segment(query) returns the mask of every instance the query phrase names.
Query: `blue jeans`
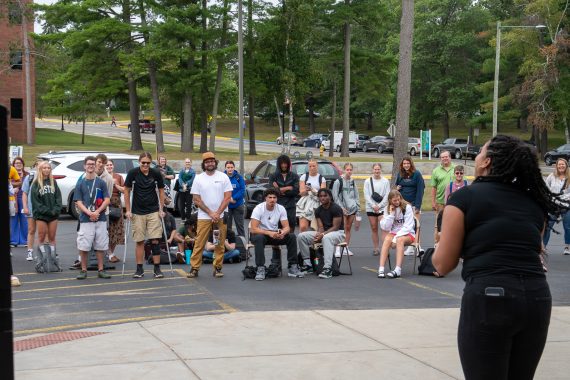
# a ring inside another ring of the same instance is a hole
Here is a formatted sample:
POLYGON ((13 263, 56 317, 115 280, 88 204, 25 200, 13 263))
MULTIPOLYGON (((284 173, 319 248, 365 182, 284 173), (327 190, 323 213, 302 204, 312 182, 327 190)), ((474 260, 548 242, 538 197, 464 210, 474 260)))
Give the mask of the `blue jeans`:
MULTIPOLYGON (((561 215, 562 223, 564 231, 564 241, 565 245, 570 245, 570 212, 567 212, 561 215)), ((557 221, 551 214, 548 221, 548 225, 544 232, 543 241, 545 248, 549 241, 550 237, 551 229, 557 221)))

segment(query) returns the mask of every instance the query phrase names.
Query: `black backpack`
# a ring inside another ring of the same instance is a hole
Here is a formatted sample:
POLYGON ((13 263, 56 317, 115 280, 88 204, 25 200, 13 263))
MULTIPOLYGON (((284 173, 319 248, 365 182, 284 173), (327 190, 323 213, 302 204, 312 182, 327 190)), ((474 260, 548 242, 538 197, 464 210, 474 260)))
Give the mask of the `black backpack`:
MULTIPOLYGON (((319 249, 315 251, 313 248, 310 248, 311 263, 312 263, 314 271, 317 275, 321 273, 324 267, 324 257, 323 250, 319 249)), ((334 256, 333 258, 331 268, 332 276, 338 276, 345 273, 340 272, 337 260, 334 256)))
MULTIPOLYGON (((319 173, 318 181, 319 185, 319 190, 322 183, 323 176, 319 173)), ((305 182, 306 184, 309 178, 309 172, 306 172, 305 175, 305 182)))
MULTIPOLYGON (((428 248, 424 253, 424 254, 420 256, 420 263, 418 267, 418 275, 434 276, 434 272, 437 272, 435 268, 432 263, 432 257, 435 251, 435 248, 428 248)), ((442 276, 436 276, 439 277, 444 277, 442 276)))

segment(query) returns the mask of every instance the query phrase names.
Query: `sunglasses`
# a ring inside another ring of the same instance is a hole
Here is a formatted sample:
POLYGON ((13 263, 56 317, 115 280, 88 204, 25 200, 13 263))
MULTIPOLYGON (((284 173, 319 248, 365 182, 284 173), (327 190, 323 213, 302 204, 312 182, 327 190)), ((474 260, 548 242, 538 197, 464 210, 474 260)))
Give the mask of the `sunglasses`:
POLYGON ((151 163, 152 162, 145 161, 141 161, 140 164, 143 165, 150 165, 151 163))
POLYGON ((459 174, 463 175, 465 173, 462 171, 456 171, 455 174, 459 174))

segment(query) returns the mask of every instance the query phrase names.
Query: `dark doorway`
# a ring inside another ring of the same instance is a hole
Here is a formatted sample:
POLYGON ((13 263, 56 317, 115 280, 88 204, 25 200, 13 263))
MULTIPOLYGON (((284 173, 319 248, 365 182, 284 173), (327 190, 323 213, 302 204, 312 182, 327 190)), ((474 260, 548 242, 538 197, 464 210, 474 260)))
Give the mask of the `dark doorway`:
MULTIPOLYGON (((13 329, 11 305, 11 259, 10 255, 5 253, 10 251, 9 241, 10 237, 10 232, 9 228, 0 228, 0 250, 3 254, 0 255, 0 352, 6 353, 2 355, 5 362, 3 366, 3 378, 10 379, 14 379, 13 350, 13 329)), ((4 107, 0 105, 0 153, 4 158, 0 167, 0 225, 5 226, 9 226, 10 220, 8 202, 8 165, 5 164, 8 156, 8 110, 4 107)))

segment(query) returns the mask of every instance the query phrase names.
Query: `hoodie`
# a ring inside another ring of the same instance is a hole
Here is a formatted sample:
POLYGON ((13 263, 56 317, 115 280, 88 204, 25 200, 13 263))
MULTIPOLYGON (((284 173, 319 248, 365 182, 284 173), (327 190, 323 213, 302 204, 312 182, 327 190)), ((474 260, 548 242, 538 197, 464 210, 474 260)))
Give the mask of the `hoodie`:
POLYGON ((56 181, 54 181, 54 188, 52 191, 49 179, 45 179, 43 184, 40 185, 37 181, 33 183, 30 192, 33 208, 33 218, 43 220, 52 220, 58 218, 60 214, 62 206, 62 202, 61 193, 56 181))
MULTIPOLYGON (((232 185, 233 189, 232 194, 232 198, 237 202, 233 203, 229 203, 228 208, 230 209, 234 209, 244 204, 245 182, 243 178, 236 169, 233 175, 234 176, 228 176, 232 185)), ((223 172, 227 174, 226 170, 223 172)))
POLYGON ((292 186, 293 190, 288 190, 279 195, 277 203, 283 206, 287 209, 295 209, 296 207, 297 197, 299 193, 299 177, 296 173, 291 171, 292 164, 289 157, 285 155, 282 155, 278 157, 276 165, 276 171, 269 176, 269 186, 276 182, 279 188, 292 186), (288 171, 284 173, 281 172, 281 163, 284 162, 288 163, 288 171), (285 174, 284 178, 283 174, 285 174))

